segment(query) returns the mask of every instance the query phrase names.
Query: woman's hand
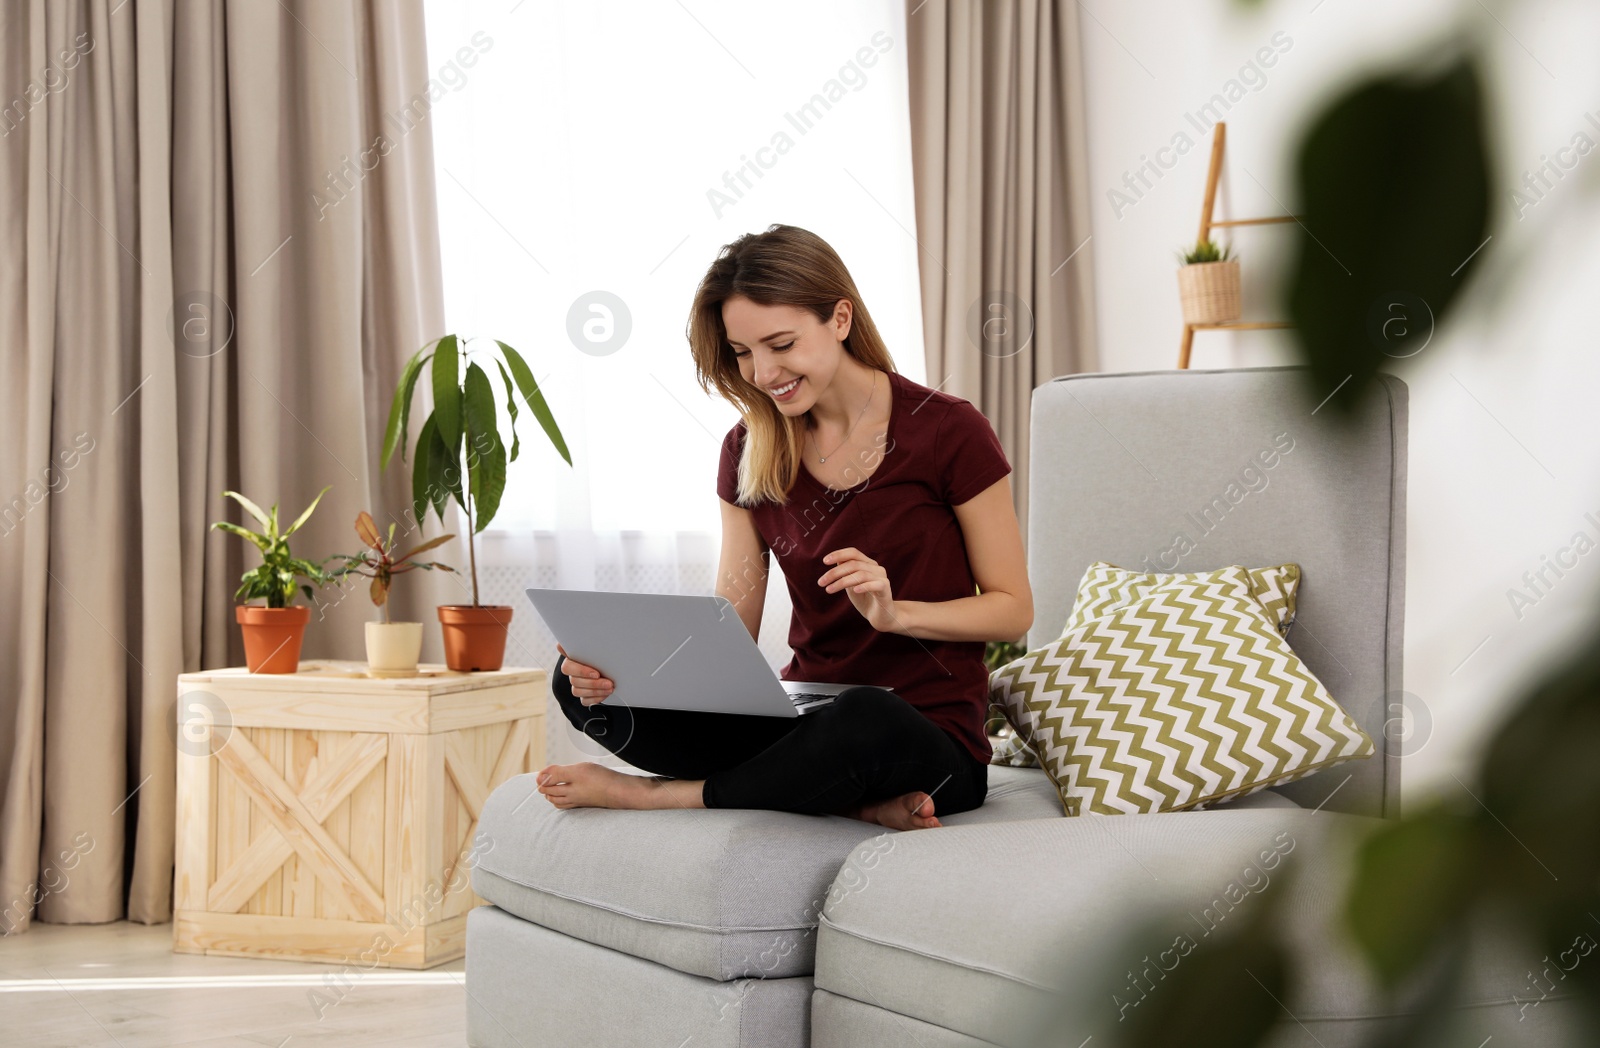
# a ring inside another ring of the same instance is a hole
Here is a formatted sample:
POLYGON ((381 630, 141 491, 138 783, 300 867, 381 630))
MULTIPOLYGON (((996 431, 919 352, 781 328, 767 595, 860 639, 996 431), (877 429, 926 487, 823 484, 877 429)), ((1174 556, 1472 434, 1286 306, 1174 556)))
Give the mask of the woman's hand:
POLYGON ((823 557, 824 564, 834 565, 817 580, 829 594, 843 589, 855 607, 875 629, 884 632, 896 632, 902 627, 896 615, 891 586, 883 567, 853 546, 830 552, 823 557))
POLYGON ((559 668, 569 676, 573 693, 585 705, 592 705, 603 701, 613 693, 614 682, 604 677, 598 669, 576 661, 570 658, 558 641, 558 651, 565 657, 559 668))

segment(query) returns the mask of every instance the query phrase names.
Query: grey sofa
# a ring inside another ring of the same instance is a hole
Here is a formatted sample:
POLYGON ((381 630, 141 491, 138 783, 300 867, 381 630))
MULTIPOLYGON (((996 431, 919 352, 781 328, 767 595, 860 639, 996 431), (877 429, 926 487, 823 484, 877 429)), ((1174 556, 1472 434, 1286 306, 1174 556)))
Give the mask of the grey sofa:
MULTIPOLYGON (((1267 849, 1296 849, 1302 876, 1277 890, 1297 940, 1297 975, 1275 1036, 1286 1045, 1351 1046, 1402 1010, 1369 985, 1338 924, 1344 864, 1336 858, 1369 820, 1398 814, 1401 764, 1391 721, 1399 714, 1405 549, 1406 387, 1390 378, 1348 429, 1308 399, 1293 368, 1076 376, 1050 381, 1033 393, 1028 565, 1037 608, 1030 647, 1058 634, 1085 566, 1098 559, 1160 571, 1299 562, 1304 581, 1291 643, 1378 746, 1378 754, 1209 811, 1066 819, 1042 770, 992 766, 985 806, 947 819, 942 829, 895 834, 851 819, 758 811, 556 811, 524 774, 495 789, 480 818, 487 849, 472 872, 473 888, 491 903, 468 916, 469 1044, 485 1047, 658 1045, 667 1048, 897 1045, 960 1048, 1028 1043, 1040 1021, 1052 1023, 1051 1043, 1077 1045, 1162 989, 1170 929, 1143 944, 1127 936, 1158 912, 1189 913, 1196 941, 1249 911, 1267 849)), ((1572 1019, 1558 999, 1519 1012, 1516 999, 1538 957, 1500 948, 1474 965, 1469 1008, 1456 1014, 1476 1044, 1556 1044, 1572 1019)))

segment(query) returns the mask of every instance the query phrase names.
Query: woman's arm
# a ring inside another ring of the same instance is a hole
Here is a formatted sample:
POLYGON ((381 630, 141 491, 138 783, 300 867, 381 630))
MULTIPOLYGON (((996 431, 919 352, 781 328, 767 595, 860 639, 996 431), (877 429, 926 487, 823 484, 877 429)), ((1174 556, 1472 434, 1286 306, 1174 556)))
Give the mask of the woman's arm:
POLYGON ((719 499, 722 519, 722 540, 715 592, 732 602, 752 637, 758 639, 764 606, 768 572, 767 547, 759 533, 750 510, 719 499))
POLYGON ((962 530, 971 570, 980 592, 974 596, 935 602, 896 599, 893 603, 893 632, 921 639, 952 641, 1014 640, 1030 630, 1034 616, 1033 599, 1008 475, 965 503, 952 507, 962 530))

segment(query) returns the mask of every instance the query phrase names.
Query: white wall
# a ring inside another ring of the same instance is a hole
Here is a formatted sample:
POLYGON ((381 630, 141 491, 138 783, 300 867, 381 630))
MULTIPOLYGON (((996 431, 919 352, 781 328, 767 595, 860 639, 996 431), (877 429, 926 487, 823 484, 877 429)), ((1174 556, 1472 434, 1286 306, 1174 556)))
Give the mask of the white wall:
MULTIPOLYGON (((1392 367, 1411 387, 1406 687, 1432 726, 1416 721, 1404 778, 1407 799, 1458 786, 1497 720, 1550 659, 1581 636, 1600 587, 1600 446, 1594 425, 1600 373, 1595 304, 1600 283, 1600 149, 1584 158, 1532 206, 1511 196, 1523 177, 1583 132, 1600 145, 1600 63, 1593 56, 1600 9, 1579 3, 1424 0, 1270 0, 1253 10, 1219 0, 1087 0, 1079 7, 1084 50, 1094 239, 1088 251, 1096 280, 1101 371, 1165 369, 1175 366, 1180 328, 1173 252, 1195 237, 1211 139, 1186 120, 1276 38, 1274 64, 1227 114, 1228 148, 1217 218, 1275 215, 1294 208, 1288 170, 1298 132, 1333 90, 1365 71, 1410 60, 1420 46, 1436 53, 1452 29, 1465 29, 1487 54, 1499 180, 1492 238, 1460 309, 1421 353, 1392 367), (1194 145, 1131 203, 1111 199, 1125 177, 1184 131, 1194 145), (1597 547, 1541 588, 1531 590, 1522 579, 1581 534, 1597 547), (1513 611, 1512 589, 1538 600, 1513 611)), ((1233 242, 1243 261, 1246 319, 1277 319, 1274 285, 1287 260, 1288 232, 1273 226, 1235 231, 1233 242)), ((1193 363, 1198 368, 1293 363, 1284 331, 1197 334, 1193 363)))

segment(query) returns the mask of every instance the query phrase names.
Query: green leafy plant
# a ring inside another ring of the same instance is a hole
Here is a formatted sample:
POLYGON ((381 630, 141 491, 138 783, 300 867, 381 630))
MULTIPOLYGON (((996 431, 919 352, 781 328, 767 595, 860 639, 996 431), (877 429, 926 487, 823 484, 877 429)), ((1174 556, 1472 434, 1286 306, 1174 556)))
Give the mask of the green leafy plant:
POLYGON ((1027 651, 1025 643, 1018 641, 991 641, 986 644, 984 659, 985 665, 991 673, 1006 664, 1024 655, 1027 651))
POLYGON ((286 608, 294 601, 297 588, 303 591, 308 600, 315 599, 311 586, 296 581, 303 578, 319 586, 326 585, 331 579, 324 566, 327 561, 316 563, 292 556, 287 539, 308 520, 331 485, 323 488, 312 502, 286 530, 279 532, 278 507, 275 502, 269 511, 264 511, 253 501, 234 491, 224 491, 223 495, 235 500, 266 530, 262 534, 226 521, 214 522, 211 527, 237 536, 253 544, 262 554, 262 565, 243 574, 241 584, 234 598, 242 603, 264 598, 268 608, 286 608))
POLYGON ((1178 251, 1177 256, 1184 265, 1229 261, 1233 258, 1231 245, 1220 247, 1212 240, 1198 241, 1195 246, 1186 250, 1178 251))
MULTIPOLYGON (((986 644, 984 662, 988 672, 992 674, 997 669, 1027 653, 1025 638, 1019 641, 990 641, 986 644)), ((985 725, 987 733, 993 735, 1002 733, 1007 727, 1007 722, 1001 709, 992 702, 988 708, 985 725)))
POLYGON ((381 622, 389 623, 388 596, 395 577, 417 569, 455 571, 450 565, 438 562, 425 562, 413 560, 416 555, 438 547, 455 538, 454 533, 440 536, 423 543, 400 556, 395 556, 395 525, 391 523, 386 536, 382 534, 370 513, 364 510, 356 518, 355 531, 368 548, 354 555, 340 554, 333 558, 344 562, 330 574, 342 583, 350 574, 371 579, 370 594, 372 602, 381 610, 381 622))
POLYGON ((1479 59, 1469 51, 1442 65, 1424 61, 1356 83, 1306 123, 1293 157, 1295 211, 1302 218, 1291 227, 1293 246, 1283 298, 1308 375, 1308 394, 1316 404, 1341 385, 1328 408, 1342 415, 1353 412, 1392 360, 1419 351, 1469 286, 1472 273, 1497 247, 1490 242, 1491 201, 1502 197, 1495 184, 1488 115, 1495 107, 1486 99, 1479 59))
POLYGON ((445 506, 452 497, 468 517, 473 606, 480 606, 474 535, 487 527, 497 512, 505 486, 508 463, 517 460, 521 441, 516 432, 519 394, 567 465, 573 463, 563 437, 524 358, 506 343, 493 339, 482 351, 466 352, 467 340, 451 333, 422 348, 405 364, 388 419, 381 461, 385 469, 397 448, 405 460, 411 402, 426 367, 435 404, 418 434, 412 477, 413 511, 420 525, 431 506, 443 524, 445 506), (490 361, 499 372, 512 442, 508 452, 501 437, 495 388, 485 367, 490 361))

